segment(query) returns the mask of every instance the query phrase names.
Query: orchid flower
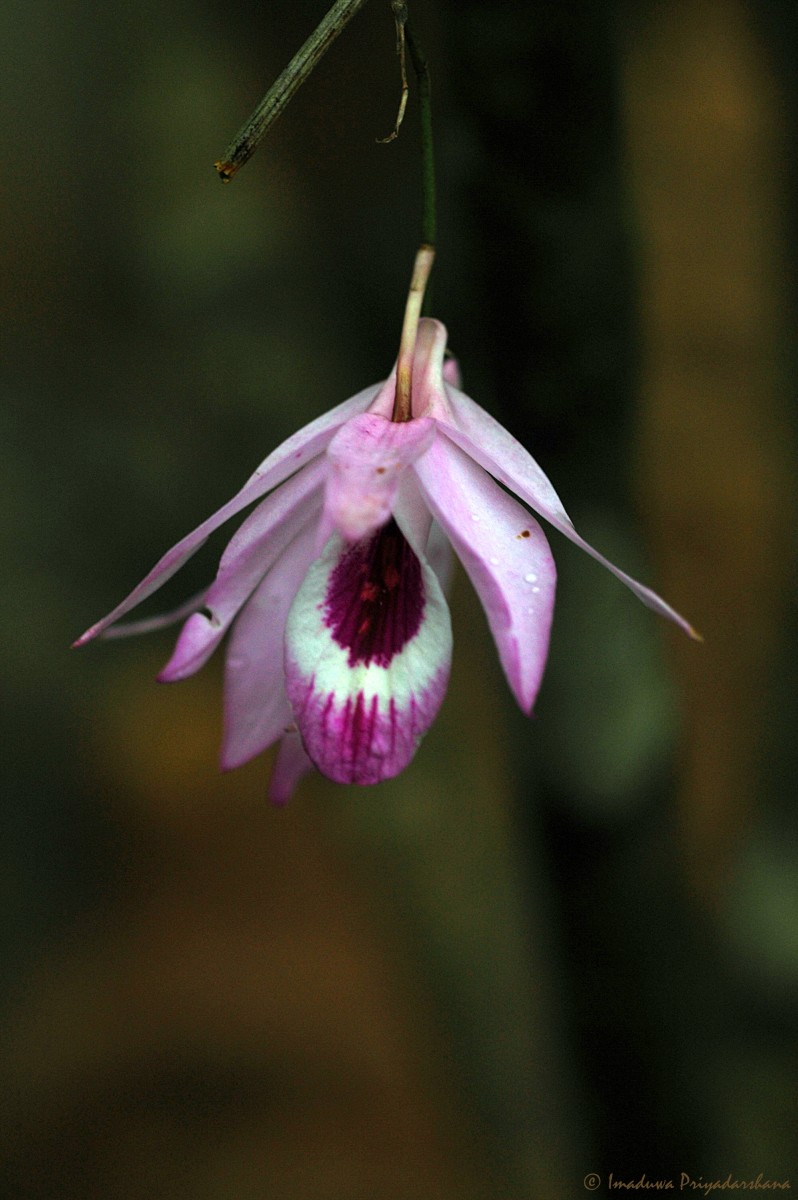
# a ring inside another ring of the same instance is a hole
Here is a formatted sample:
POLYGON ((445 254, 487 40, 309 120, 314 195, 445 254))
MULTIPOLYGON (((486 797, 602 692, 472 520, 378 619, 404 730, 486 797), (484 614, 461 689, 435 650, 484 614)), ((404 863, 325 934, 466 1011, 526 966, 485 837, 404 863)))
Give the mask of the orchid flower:
POLYGON ((276 803, 287 801, 301 776, 313 767, 337 782, 371 784, 395 776, 409 763, 444 699, 450 668, 453 635, 445 595, 453 548, 481 599, 508 684, 523 711, 531 714, 546 664, 557 574, 546 538, 530 508, 609 569, 646 605, 697 637, 688 623, 652 591, 625 574, 579 537, 546 475, 524 448, 495 420, 457 388, 457 364, 445 358, 446 330, 437 320, 421 320, 409 363, 411 405, 407 420, 394 419, 397 372, 317 418, 274 450, 235 496, 164 555, 125 600, 75 642, 147 631, 187 616, 172 656, 158 677, 162 681, 182 681, 200 669, 227 634, 221 768, 235 768, 280 741, 269 794, 276 803), (116 622, 168 580, 218 527, 256 501, 260 501, 225 547, 214 583, 175 614, 125 625, 116 622))

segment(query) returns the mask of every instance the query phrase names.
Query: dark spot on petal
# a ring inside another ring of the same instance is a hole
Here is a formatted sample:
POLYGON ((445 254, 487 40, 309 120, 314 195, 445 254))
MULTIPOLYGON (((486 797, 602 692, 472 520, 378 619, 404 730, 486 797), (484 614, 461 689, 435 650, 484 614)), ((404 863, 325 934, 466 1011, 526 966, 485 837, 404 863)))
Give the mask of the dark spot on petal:
POLYGON ((381 474, 385 473, 386 469, 385 467, 380 467, 376 468, 376 474, 381 474))
POLYGON ((519 538, 530 538, 530 530, 526 529, 522 531, 516 536, 519 538))

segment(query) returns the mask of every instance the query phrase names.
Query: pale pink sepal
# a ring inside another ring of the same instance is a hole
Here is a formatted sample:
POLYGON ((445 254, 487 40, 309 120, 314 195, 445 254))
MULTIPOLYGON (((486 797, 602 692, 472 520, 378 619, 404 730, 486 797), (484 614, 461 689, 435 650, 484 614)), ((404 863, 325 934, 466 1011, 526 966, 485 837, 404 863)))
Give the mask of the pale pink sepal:
POLYGON ((427 449, 435 436, 436 428, 433 421, 426 419, 397 423, 369 411, 348 421, 336 433, 327 449, 326 456, 329 467, 325 498, 325 519, 329 527, 337 530, 347 541, 356 541, 369 535, 386 523, 393 510, 401 476, 405 469, 427 449))
POLYGON ((298 732, 288 732, 281 739, 268 790, 268 799, 276 806, 283 806, 291 799, 300 779, 314 769, 313 764, 305 751, 298 732))
POLYGON ((444 359, 443 368, 443 379, 445 383, 449 384, 458 389, 461 388, 461 373, 458 361, 455 357, 449 356, 444 359))
POLYGON ((421 560, 426 559, 437 573, 437 568, 430 558, 429 545, 432 521, 432 515, 422 495, 414 471, 405 471, 401 476, 393 515, 400 529, 416 555, 421 560))
POLYGON ((186 679, 203 667, 224 637, 232 622, 261 580, 271 569, 282 552, 309 520, 317 515, 320 507, 320 481, 326 468, 322 459, 316 459, 263 501, 236 533, 223 554, 216 580, 207 593, 204 606, 208 613, 197 613, 187 621, 169 661, 158 676, 159 682, 177 682, 186 679))
POLYGON ((446 328, 441 322, 430 318, 423 318, 419 324, 412 373, 412 409, 414 418, 431 417, 443 422, 453 422, 454 418, 450 408, 444 381, 445 366, 444 359, 447 337, 446 328))
POLYGON ((454 570, 455 559, 451 544, 446 535, 437 521, 432 521, 427 544, 427 558, 439 581, 444 594, 448 596, 454 570))
POLYGON ((443 421, 439 427, 447 437, 503 484, 509 488, 564 535, 604 566, 632 591, 647 607, 675 623, 692 638, 700 640, 700 636, 684 618, 652 590, 634 579, 617 567, 582 538, 575 529, 552 485, 543 471, 521 444, 493 418, 465 394, 448 387, 449 400, 457 423, 453 426, 443 421))
POLYGON ((366 407, 379 389, 373 386, 311 423, 288 439, 265 460, 243 488, 230 500, 199 526, 173 546, 120 604, 86 631, 73 645, 77 647, 101 635, 116 621, 162 586, 204 543, 213 532, 228 520, 286 480, 297 470, 323 451, 339 426, 347 419, 366 407))
POLYGON ((283 643, 287 613, 314 556, 314 521, 310 522, 286 549, 259 585, 233 624, 226 650, 224 685, 224 726, 220 761, 223 770, 234 769, 263 751, 277 739, 294 720, 285 692, 283 677, 283 643))
POLYGON ((182 681, 198 671, 208 660, 226 631, 226 626, 219 628, 204 613, 196 612, 187 619, 180 632, 177 642, 170 658, 157 677, 158 682, 169 683, 182 681))
POLYGON ((451 541, 483 604, 507 679, 523 711, 530 712, 539 688, 546 662, 555 595, 556 571, 546 538, 537 522, 458 448, 440 439, 414 467, 430 508, 451 541))
POLYGON ((203 606, 209 587, 206 587, 176 608, 165 613, 159 614, 150 618, 116 624, 105 630, 103 637, 108 640, 140 635, 159 631, 174 625, 184 620, 203 606))

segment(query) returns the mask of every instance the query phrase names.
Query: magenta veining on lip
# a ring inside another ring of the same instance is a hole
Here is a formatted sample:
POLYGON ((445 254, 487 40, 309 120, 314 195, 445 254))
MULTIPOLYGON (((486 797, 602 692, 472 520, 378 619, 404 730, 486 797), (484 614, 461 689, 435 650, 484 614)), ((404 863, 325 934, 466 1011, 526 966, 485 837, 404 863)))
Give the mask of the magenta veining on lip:
POLYGON ((391 520, 372 537, 355 544, 346 551, 332 573, 325 599, 325 621, 338 645, 349 651, 348 666, 375 664, 384 668, 418 630, 423 616, 425 599, 420 563, 401 532, 395 520, 391 520))

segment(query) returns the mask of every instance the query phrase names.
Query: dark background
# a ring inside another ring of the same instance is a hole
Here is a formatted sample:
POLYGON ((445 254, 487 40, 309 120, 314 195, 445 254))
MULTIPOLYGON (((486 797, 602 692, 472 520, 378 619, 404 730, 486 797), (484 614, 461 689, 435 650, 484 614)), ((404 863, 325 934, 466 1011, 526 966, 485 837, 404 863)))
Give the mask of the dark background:
MULTIPOLYGON (((549 668, 532 722, 515 711, 477 604, 462 574, 454 582, 455 666, 444 711, 402 779, 365 791, 309 779, 285 812, 266 805, 269 756, 219 777, 220 662, 176 689, 152 683, 172 644, 168 635, 68 652, 71 640, 122 597, 165 548, 229 497, 273 446, 307 420, 387 373, 394 358, 419 219, 418 114, 413 90, 400 138, 384 147, 400 95, 390 6, 375 0, 358 15, 238 179, 222 188, 210 164, 322 14, 324 4, 132 0, 127 4, 9 0, 3 8, 5 119, 0 200, 4 646, 2 900, 4 933, 1 1059, 3 1195, 47 1199, 513 1200, 583 1196, 586 1174, 627 1179, 798 1179, 796 1158, 798 923, 794 551, 796 8, 789 0, 538 3, 466 0, 410 8, 433 70, 440 199, 435 301, 470 393, 533 450, 583 533, 626 569, 650 581, 706 635, 700 647, 659 621, 608 575, 553 532, 560 582, 549 668)), ((169 592, 177 600, 205 582, 214 550, 169 592)))

